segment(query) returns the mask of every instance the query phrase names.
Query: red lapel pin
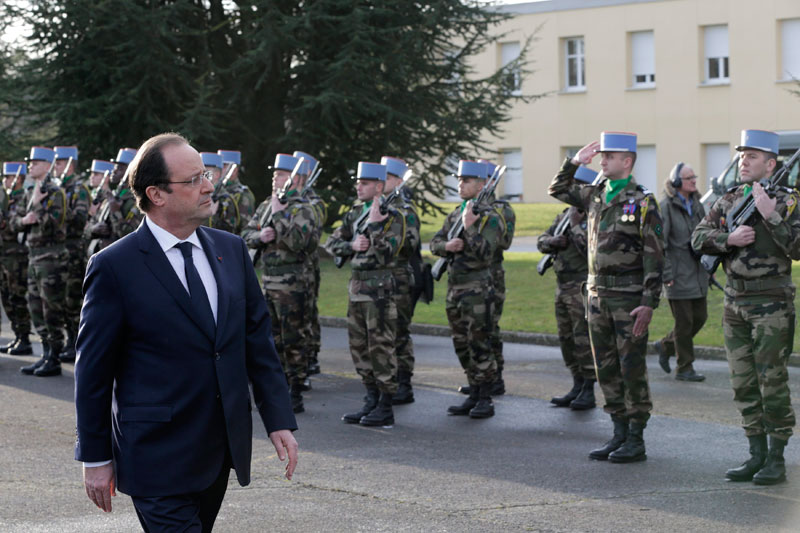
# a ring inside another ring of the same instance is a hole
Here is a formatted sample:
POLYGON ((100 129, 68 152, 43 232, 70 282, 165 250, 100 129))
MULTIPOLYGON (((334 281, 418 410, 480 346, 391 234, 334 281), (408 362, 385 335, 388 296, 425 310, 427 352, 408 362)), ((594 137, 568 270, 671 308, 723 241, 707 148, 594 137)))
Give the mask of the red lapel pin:
POLYGON ((221 256, 217 256, 218 261, 221 262, 222 262, 222 258, 221 256))

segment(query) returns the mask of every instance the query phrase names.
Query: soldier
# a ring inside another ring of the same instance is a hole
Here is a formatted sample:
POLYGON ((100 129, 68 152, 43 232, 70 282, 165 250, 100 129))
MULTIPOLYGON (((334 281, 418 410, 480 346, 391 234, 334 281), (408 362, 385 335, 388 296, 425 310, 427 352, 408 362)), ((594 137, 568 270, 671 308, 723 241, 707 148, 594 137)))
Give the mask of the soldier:
POLYGON ((68 254, 67 274, 65 292, 65 329, 67 333, 66 345, 59 355, 60 362, 75 362, 75 344, 83 299, 82 288, 87 259, 85 252, 87 244, 83 237, 89 216, 90 192, 76 170, 78 163, 78 148, 74 146, 54 146, 56 156, 55 175, 60 177, 60 185, 66 196, 67 207, 66 224, 66 238, 64 245, 68 254))
POLYGON ((681 381, 701 382, 706 378, 693 369, 694 358, 693 337, 701 330, 707 319, 707 307, 708 275, 691 246, 691 236, 694 229, 706 214, 696 186, 697 176, 689 165, 679 162, 673 168, 665 185, 665 195, 660 204, 662 211, 665 258, 664 275, 664 289, 674 320, 674 328, 662 339, 654 343, 659 356, 659 365, 667 374, 671 371, 669 357, 677 353, 677 366, 675 379, 681 381))
POLYGON ((403 216, 389 207, 384 215, 381 211, 381 201, 386 179, 386 166, 375 163, 359 162, 356 189, 359 202, 345 216, 342 223, 326 242, 326 249, 334 256, 352 260, 352 273, 349 285, 348 332, 351 355, 367 391, 364 404, 360 411, 343 415, 344 423, 358 423, 368 426, 391 426, 394 422, 392 399, 397 391, 397 362, 394 348, 397 311, 393 296, 396 288, 392 272, 397 264, 397 257, 405 231, 403 216))
POLYGON ((793 342, 795 322, 794 287, 791 277, 792 261, 800 259, 800 218, 797 209, 798 191, 778 186, 765 190, 765 185, 776 169, 779 137, 773 132, 757 130, 742 130, 739 151, 739 171, 743 184, 728 190, 712 207, 692 235, 692 247, 701 253, 723 256, 722 263, 727 276, 723 315, 723 330, 735 402, 742 415, 744 431, 749 441, 751 457, 743 464, 726 472, 726 479, 733 481, 753 481, 757 484, 770 485, 786 481, 783 450, 792 434, 795 421, 788 384, 787 365, 793 342), (751 194, 757 210, 748 222, 730 231, 730 213, 751 194))
POLYGON ((590 452, 591 459, 623 463, 647 460, 643 433, 652 409, 645 359, 649 324, 660 297, 662 282, 663 258, 662 221, 656 200, 652 193, 635 181, 631 173, 636 157, 636 134, 603 132, 600 142, 595 141, 582 148, 573 158, 565 161, 549 188, 550 195, 587 212, 588 264, 588 319, 591 343, 598 377, 605 399, 605 411, 610 414, 614 425, 614 435, 603 447, 590 452), (592 185, 581 185, 575 182, 574 175, 579 165, 588 165, 598 152, 602 155, 601 164, 604 180, 592 185))
POLYGON ((52 179, 49 173, 56 155, 52 149, 43 147, 32 147, 29 160, 29 175, 33 180, 33 186, 25 193, 24 204, 11 219, 10 224, 13 230, 22 232, 29 252, 28 281, 28 304, 35 329, 42 339, 43 351, 42 357, 35 363, 21 368, 21 373, 43 377, 61 375, 59 356, 64 346, 64 337, 62 329, 64 325, 65 309, 64 305, 68 255, 64 243, 66 236, 67 202, 65 193, 52 179))
MULTIPOLYGON (((552 225, 537 241, 538 250, 547 254, 554 254, 553 268, 557 278, 555 301, 555 312, 560 346, 563 359, 573 378, 573 387, 565 396, 551 398, 551 403, 559 407, 569 407, 576 410, 582 410, 596 407, 594 388, 596 375, 589 337, 589 330, 584 302, 583 286, 587 279, 588 270, 587 253, 587 227, 586 212, 572 205, 556 217, 552 225), (566 228, 561 235, 556 235, 556 229, 568 217, 566 228)), ((574 180, 589 184, 595 180, 597 172, 581 165, 575 172, 574 180)))
POLYGON ((275 344, 289 382, 293 409, 295 413, 304 412, 302 386, 307 376, 307 363, 303 336, 306 326, 306 300, 311 289, 304 274, 304 264, 310 251, 316 249, 318 241, 315 229, 315 213, 310 203, 298 195, 297 178, 290 175, 300 159, 287 154, 277 154, 273 165, 272 195, 261 203, 242 234, 249 247, 261 252, 260 257, 263 268, 262 285, 271 315, 275 344))
POLYGON ((102 193, 104 198, 88 226, 87 233, 90 240, 87 253, 89 257, 115 241, 134 231, 142 221, 143 215, 136 203, 135 199, 127 181, 126 172, 129 164, 136 154, 136 149, 128 148, 120 149, 114 162, 114 170, 108 191, 102 193))
POLYGON ((223 158, 223 168, 222 175, 227 177, 229 169, 232 165, 236 165, 233 170, 225 188, 226 192, 231 196, 236 204, 239 220, 235 233, 240 234, 247 225, 254 214, 256 206, 255 196, 249 188, 239 181, 239 172, 241 168, 241 152, 232 150, 218 150, 218 154, 223 158))
POLYGON ((487 164, 474 161, 460 160, 458 170, 458 192, 464 202, 448 215, 443 226, 430 242, 430 250, 435 255, 448 258, 448 290, 446 300, 446 310, 456 354, 466 374, 470 388, 469 396, 461 405, 448 407, 448 415, 468 415, 472 418, 484 418, 494 416, 494 407, 491 397, 492 386, 495 381, 497 367, 490 341, 493 325, 492 319, 494 296, 490 267, 492 259, 502 239, 504 228, 496 211, 490 207, 475 215, 472 201, 484 186, 488 177, 487 164), (463 223, 463 230, 451 238, 447 235, 460 219, 463 223))
POLYGON ((238 207, 232 196, 225 189, 222 182, 223 178, 222 174, 223 164, 222 158, 217 152, 200 152, 201 158, 206 169, 210 173, 214 191, 212 195, 212 200, 215 204, 213 208, 214 213, 209 219, 207 226, 234 233, 240 225, 238 207))
POLYGON ((0 220, 0 232, 3 248, 0 257, 0 294, 3 306, 11 324, 15 337, 11 342, 0 348, 0 352, 12 355, 32 355, 33 351, 30 339, 31 319, 27 303, 28 250, 24 243, 18 241, 18 232, 10 225, 17 212, 25 209, 23 184, 27 173, 27 165, 22 162, 8 162, 3 165, 4 183, 3 181, 5 199, 0 220))
MULTIPOLYGON (((397 359, 397 372, 398 390, 393 399, 393 405, 407 404, 414 402, 413 389, 411 383, 414 367, 414 349, 409 329, 413 316, 415 302, 412 294, 415 283, 410 263, 420 253, 420 221, 412 204, 408 202, 403 194, 399 194, 390 205, 405 218, 406 229, 402 244, 397 256, 397 262, 393 272, 396 284, 395 301, 397 312, 395 343, 395 352, 397 359)), ((388 168, 384 196, 390 194, 396 187, 403 186, 403 178, 408 168, 403 160, 389 156, 383 156, 380 162, 388 168)))
MULTIPOLYGON (((310 297, 307 301, 307 332, 304 336, 307 343, 307 357, 309 362, 308 371, 309 375, 319 374, 321 370, 318 358, 321 346, 321 331, 319 319, 318 306, 320 279, 319 249, 317 248, 307 256, 306 271, 307 282, 312 289, 309 293, 310 297)), ((316 224, 315 229, 319 241, 327 218, 327 205, 312 187, 306 191, 305 196, 309 201, 314 209, 316 216, 316 224)), ((304 167, 309 173, 317 167, 318 161, 310 155, 301 151, 295 151, 292 156, 306 159, 307 163, 304 167)), ((306 182, 309 177, 308 173, 299 175, 300 180, 299 189, 305 188, 306 182)))

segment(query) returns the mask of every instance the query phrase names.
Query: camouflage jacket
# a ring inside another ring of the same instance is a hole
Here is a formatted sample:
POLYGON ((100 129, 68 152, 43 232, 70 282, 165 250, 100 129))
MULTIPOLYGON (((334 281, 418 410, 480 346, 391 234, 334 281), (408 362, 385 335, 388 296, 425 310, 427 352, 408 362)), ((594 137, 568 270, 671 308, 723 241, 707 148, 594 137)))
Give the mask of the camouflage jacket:
MULTIPOLYGON (((28 208, 34 191, 34 187, 27 189, 18 209, 9 221, 11 228, 16 232, 27 232, 26 243, 29 248, 53 246, 64 242, 66 238, 66 223, 67 213, 66 196, 63 190, 51 181, 46 187, 48 195, 39 203, 31 207, 32 211, 37 213, 39 221, 31 225, 23 225, 22 220, 28 212, 28 208)), ((35 187, 39 187, 38 182, 35 187)))
MULTIPOLYGON (((494 209, 487 211, 471 226, 456 236, 464 241, 463 251, 452 254, 453 259, 448 266, 448 273, 451 281, 454 274, 461 274, 488 269, 496 251, 499 247, 503 237, 504 229, 500 217, 494 209)), ((430 244, 430 250, 434 255, 445 257, 449 254, 445 248, 448 238, 449 231, 462 215, 466 202, 464 202, 448 215, 442 227, 433 238, 430 244)))
POLYGON ((256 202, 255 197, 251 190, 245 185, 238 181, 229 181, 224 189, 233 199, 237 207, 238 221, 234 233, 241 234, 242 230, 247 226, 254 214, 256 207, 256 202))
POLYGON ((606 199, 606 185, 608 180, 604 179, 595 185, 586 185, 575 182, 574 175, 578 167, 567 159, 550 185, 549 195, 587 212, 588 266, 588 288, 601 293, 641 293, 641 304, 654 308, 658 305, 661 293, 664 258, 663 253, 662 220, 655 196, 633 179, 607 204, 606 199))
POLYGON ((210 217, 205 225, 209 227, 218 229, 232 233, 237 233, 237 229, 239 224, 239 216, 238 207, 233 197, 224 190, 222 190, 217 198, 218 205, 216 213, 210 217))
POLYGON ((371 222, 365 221, 366 228, 364 234, 369 240, 369 248, 362 252, 355 252, 350 245, 356 236, 353 226, 355 222, 364 211, 370 208, 371 202, 357 204, 346 213, 341 224, 334 232, 327 241, 325 247, 332 255, 351 258, 352 268, 355 271, 394 269, 398 263, 398 254, 406 231, 405 226, 405 218, 393 208, 389 209, 387 218, 380 222, 371 222))
POLYGON ((68 240, 82 239, 87 224, 89 219, 89 207, 91 200, 91 196, 88 188, 78 175, 70 175, 63 180, 61 185, 66 195, 67 205, 67 216, 66 227, 68 240))
POLYGON ((317 227, 318 231, 321 233, 327 219, 327 205, 321 197, 313 189, 309 189, 306 193, 305 198, 310 202, 316 213, 317 227))
POLYGON ((262 250, 261 261, 266 268, 303 263, 309 253, 315 249, 318 243, 318 236, 315 230, 315 215, 313 207, 307 200, 299 198, 295 195, 290 195, 285 209, 270 217, 267 212, 271 202, 271 196, 259 205, 255 213, 241 234, 250 249, 262 250), (269 243, 265 244, 260 239, 261 230, 268 226, 274 228, 276 233, 275 239, 269 243))
POLYGON ((557 216, 548 230, 537 239, 537 247, 539 251, 549 254, 557 254, 554 259, 553 268, 557 276, 564 275, 581 275, 585 276, 588 271, 587 250, 587 221, 585 212, 570 206, 557 216), (557 226, 566 216, 570 217, 569 227, 564 234, 568 240, 568 247, 563 249, 551 246, 557 226))
POLYGON ((398 268, 406 268, 410 260, 418 254, 421 245, 420 236, 420 220, 413 205, 406 202, 402 196, 397 196, 390 206, 401 214, 405 219, 405 234, 398 255, 398 268))
POLYGON ((129 189, 123 188, 119 196, 120 210, 112 210, 110 204, 111 200, 107 197, 102 201, 94 215, 86 227, 84 239, 99 239, 99 246, 89 250, 90 253, 94 253, 107 246, 137 229, 144 216, 138 207, 135 198, 129 189), (101 222, 108 224, 110 234, 106 236, 91 232, 94 225, 101 222))
MULTIPOLYGON (((728 286, 726 290, 734 295, 744 292, 768 292, 782 293, 782 288, 772 287, 763 290, 737 289, 731 286, 737 281, 762 280, 769 278, 789 278, 791 274, 792 259, 800 259, 800 216, 796 208, 800 199, 796 190, 780 187, 770 193, 777 199, 775 211, 765 220, 758 211, 754 213, 751 224, 755 232, 756 240, 746 247, 734 247, 726 245, 728 237, 727 218, 728 214, 744 197, 744 184, 728 191, 716 201, 706 216, 697 226, 692 234, 692 247, 703 254, 719 255, 724 254, 723 267, 728 277, 728 286)), ((791 286, 790 280, 785 286, 791 286)))
POLYGON ((503 228, 501 239, 492 259, 492 263, 496 266, 501 264, 504 258, 503 251, 508 250, 512 243, 514 235, 516 218, 515 213, 509 202, 504 200, 495 199, 493 195, 491 205, 501 219, 501 224, 503 228))

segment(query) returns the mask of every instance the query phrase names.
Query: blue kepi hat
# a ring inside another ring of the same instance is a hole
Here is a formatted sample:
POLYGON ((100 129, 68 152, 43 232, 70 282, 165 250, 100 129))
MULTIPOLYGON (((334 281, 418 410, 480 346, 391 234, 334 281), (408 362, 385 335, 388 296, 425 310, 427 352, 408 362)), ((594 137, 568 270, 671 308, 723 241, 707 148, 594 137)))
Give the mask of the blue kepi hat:
POLYGON ((637 136, 635 133, 617 132, 611 132, 605 131, 601 133, 600 146, 599 152, 628 152, 637 153, 637 136))
POLYGON ((137 149, 131 148, 123 148, 118 151, 117 157, 113 160, 115 163, 129 165, 134 158, 137 152, 137 149))
POLYGON ((487 179, 489 175, 488 172, 488 166, 484 163, 476 161, 464 160, 460 160, 459 163, 457 177, 474 177, 482 179, 487 179))
POLYGON ((387 169, 386 165, 368 162, 358 162, 357 179, 385 181, 386 179, 387 169))
POLYGON ((217 153, 222 156, 224 164, 234 164, 241 165, 241 152, 233 150, 223 150, 219 149, 217 153))
POLYGON ((19 174, 23 176, 27 174, 27 165, 22 162, 4 162, 3 167, 3 175, 8 175, 15 176, 19 170, 19 174))
POLYGON ((490 177, 494 174, 496 167, 497 169, 497 165, 490 161, 486 159, 478 159, 478 162, 483 163, 487 165, 487 177, 490 177))
POLYGON ((59 160, 68 159, 72 156, 73 161, 78 161, 78 148, 75 146, 55 146, 54 149, 56 155, 56 159, 59 160))
POLYGON ((217 153, 213 152, 201 152, 200 154, 204 166, 209 167, 223 168, 223 161, 222 156, 217 153))
POLYGON ((112 173, 114 169, 114 164, 108 161, 93 159, 91 167, 91 172, 104 173, 107 171, 112 173))
POLYGON ((381 159, 381 164, 387 166, 387 173, 402 178, 405 174, 408 169, 408 165, 401 159, 395 157, 389 156, 383 156, 381 159))
POLYGON ((307 153, 300 151, 294 151, 292 155, 297 158, 304 158, 305 162, 301 170, 300 169, 300 174, 306 175, 310 173, 317 166, 318 162, 316 158, 307 153))
POLYGON ((280 153, 276 155, 273 167, 276 170, 282 170, 292 172, 297 164, 300 158, 287 154, 280 153))
POLYGON ((33 146, 30 151, 29 161, 42 160, 51 163, 55 160, 55 151, 49 148, 45 147, 37 146, 33 146))
POLYGON ((750 129, 752 130, 742 130, 741 135, 741 144, 735 147, 737 151, 742 151, 748 149, 753 149, 771 153, 777 155, 779 150, 779 137, 775 132, 750 129))

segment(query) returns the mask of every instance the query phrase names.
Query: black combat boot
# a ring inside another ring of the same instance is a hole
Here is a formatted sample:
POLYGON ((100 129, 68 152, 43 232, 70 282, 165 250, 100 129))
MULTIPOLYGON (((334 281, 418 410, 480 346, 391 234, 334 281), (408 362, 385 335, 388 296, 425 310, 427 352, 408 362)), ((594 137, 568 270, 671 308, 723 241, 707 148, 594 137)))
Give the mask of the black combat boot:
POLYGON ((551 398, 550 403, 551 403, 559 407, 566 407, 570 406, 571 402, 576 399, 581 392, 584 380, 583 376, 573 376, 573 387, 565 396, 551 398))
POLYGON ((8 354, 17 356, 28 355, 33 355, 33 348, 29 338, 29 333, 20 335, 16 344, 13 348, 9 349, 8 354))
POLYGON ((295 379, 290 386, 290 394, 293 412, 296 413, 301 413, 305 411, 304 407, 302 393, 302 387, 300 383, 295 379))
POLYGON ((47 377, 61 375, 62 370, 58 355, 63 348, 59 345, 51 345, 50 349, 45 353, 44 357, 46 357, 44 363, 33 371, 33 375, 39 377, 47 377))
POLYGON ((318 374, 322 371, 318 359, 318 353, 314 353, 309 355, 309 360, 307 370, 308 376, 318 374))
POLYGON ((569 407, 574 410, 584 410, 591 409, 596 407, 596 403, 594 391, 595 379, 584 379, 584 381, 580 392, 576 399, 569 404, 569 407))
POLYGON ((784 457, 784 451, 787 441, 770 436, 769 441, 769 449, 766 460, 763 466, 753 477, 753 482, 757 485, 774 485, 786 481, 786 471, 784 457))
POLYGON ((392 405, 393 394, 381 391, 377 406, 371 411, 360 419, 360 425, 367 426, 392 426, 394 423, 394 419, 392 405))
POLYGON ((376 386, 367 386, 366 389, 367 392, 363 399, 365 403, 359 411, 352 413, 346 414, 341 418, 345 423, 354 424, 358 424, 362 418, 371 412, 377 406, 379 398, 379 391, 376 386))
POLYGON ((49 350, 49 345, 44 341, 42 341, 42 345, 43 351, 41 358, 34 363, 20 368, 20 372, 27 375, 33 375, 34 371, 41 367, 45 362, 47 358, 49 350))
POLYGON ((646 423, 631 421, 627 438, 622 446, 608 455, 608 460, 613 463, 629 463, 643 461, 647 459, 643 435, 643 431, 646 426, 646 423))
POLYGON ((504 395, 506 391, 504 381, 502 375, 502 370, 497 370, 497 376, 495 380, 491 385, 491 396, 497 396, 504 395))
POLYGON ((448 415, 461 416, 465 416, 469 415, 471 410, 477 405, 479 398, 479 386, 470 386, 470 391, 468 396, 461 405, 448 407, 447 411, 448 415))
POLYGON ((17 344, 20 340, 18 335, 15 335, 15 338, 8 343, 2 346, 0 346, 0 353, 9 353, 9 350, 13 349, 17 344))
POLYGON ((591 451, 589 455, 590 459, 599 460, 607 460, 610 454, 621 447, 628 437, 629 429, 627 420, 615 416, 611 416, 614 426, 613 438, 606 442, 603 447, 591 451))
POLYGON ((479 386, 479 398, 477 404, 469 412, 470 418, 486 418, 494 416, 495 412, 492 400, 492 392, 494 383, 484 383, 479 386))
POLYGON ((751 481, 753 477, 764 465, 768 455, 767 437, 764 433, 759 435, 748 436, 749 444, 749 449, 751 457, 740 466, 727 470, 725 476, 727 480, 736 482, 743 481, 751 481))
POLYGON ((64 348, 58 356, 58 359, 63 363, 71 363, 75 361, 76 357, 76 351, 75 347, 76 341, 76 335, 71 331, 69 331, 67 339, 66 344, 64 348))
POLYGON ((411 382, 411 373, 403 370, 398 370, 397 376, 398 382, 398 388, 397 393, 393 396, 392 401, 393 405, 399 405, 412 403, 415 401, 411 382))

